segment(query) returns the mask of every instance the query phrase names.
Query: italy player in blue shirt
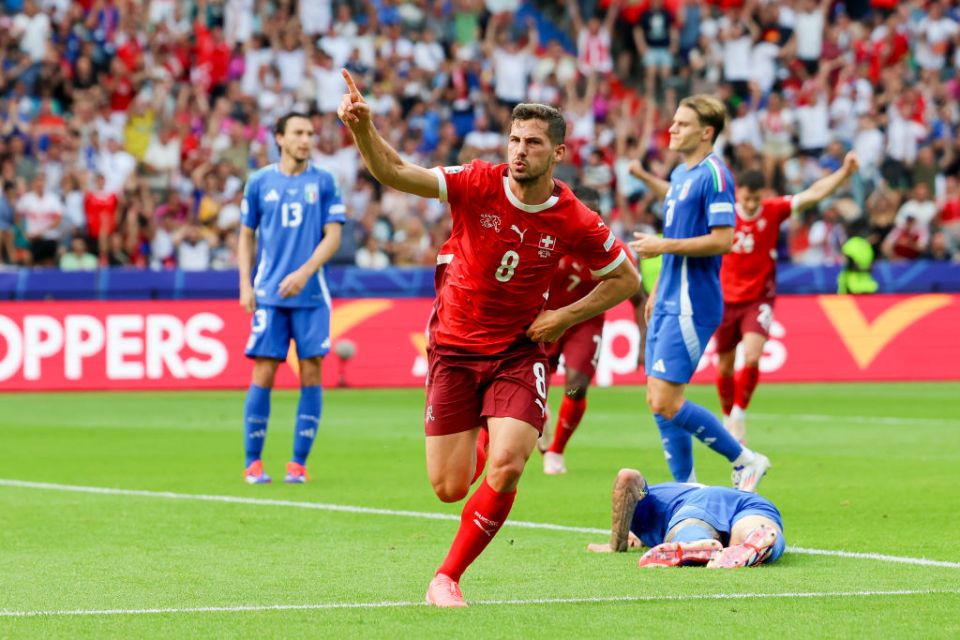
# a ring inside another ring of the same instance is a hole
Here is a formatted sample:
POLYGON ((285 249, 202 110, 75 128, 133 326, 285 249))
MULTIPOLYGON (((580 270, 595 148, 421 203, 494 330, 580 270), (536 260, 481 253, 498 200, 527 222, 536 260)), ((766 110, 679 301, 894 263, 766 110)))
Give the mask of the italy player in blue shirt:
POLYGON ((685 385, 689 382, 711 336, 722 320, 723 302, 719 276, 722 254, 731 251, 736 218, 734 186, 730 172, 713 151, 713 146, 724 125, 726 113, 723 103, 712 96, 698 95, 682 99, 670 128, 670 149, 679 152, 683 161, 673 170, 668 183, 645 171, 637 161, 631 167, 632 173, 643 180, 664 201, 663 238, 638 232, 630 245, 642 260, 664 255, 661 274, 647 302, 648 330, 645 353, 647 400, 659 428, 670 472, 678 482, 695 481, 691 436, 694 435, 733 464, 733 483, 738 489, 753 492, 770 465, 768 458, 741 445, 710 411, 684 398, 685 385))
POLYGON ((308 115, 293 112, 279 118, 273 133, 281 154, 279 162, 260 169, 249 178, 241 205, 242 221, 238 251, 241 306, 254 317, 245 355, 254 359, 253 378, 247 396, 244 413, 246 465, 243 478, 250 484, 268 483, 272 479, 264 472, 261 458, 270 412, 270 396, 278 366, 286 359, 291 338, 295 341, 299 362, 301 393, 297 411, 292 460, 287 464, 285 482, 302 483, 308 480, 305 465, 319 426, 322 406, 321 364, 330 347, 331 299, 324 275, 324 265, 338 249, 346 211, 334 175, 308 162, 315 130, 308 115))
POLYGON ((650 548, 638 561, 640 567, 670 567, 686 565, 705 565, 709 568, 738 568, 777 561, 786 549, 781 515, 771 501, 758 495, 732 488, 673 482, 648 485, 642 474, 634 469, 621 469, 614 483, 612 525, 610 543, 588 544, 588 550, 594 552, 622 552, 642 545, 650 548))

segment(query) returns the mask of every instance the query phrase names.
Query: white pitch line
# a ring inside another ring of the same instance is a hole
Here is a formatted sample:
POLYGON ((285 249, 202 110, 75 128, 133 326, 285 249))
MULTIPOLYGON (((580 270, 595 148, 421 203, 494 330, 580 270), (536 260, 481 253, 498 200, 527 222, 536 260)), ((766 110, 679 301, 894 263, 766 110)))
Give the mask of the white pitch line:
POLYGON ((873 424, 892 425, 913 425, 917 424, 931 426, 960 426, 960 420, 933 418, 915 418, 888 416, 867 416, 859 415, 853 416, 813 414, 783 414, 757 413, 749 412, 749 418, 768 421, 828 422, 835 423, 873 424))
MULTIPOLYGON (((960 595, 960 590, 892 590, 886 591, 874 590, 869 591, 761 593, 730 593, 679 595, 635 596, 562 597, 552 598, 484 600, 471 601, 472 605, 503 606, 516 606, 554 604, 613 603, 668 602, 686 602, 692 600, 736 600, 788 598, 793 599, 874 597, 924 595, 960 595)), ((386 601, 366 603, 334 603, 218 606, 170 608, 46 610, 0 611, 0 617, 85 616, 134 615, 199 613, 230 613, 302 610, 325 610, 426 607, 427 603, 420 601, 386 601)))
MULTIPOLYGON (((316 510, 335 512, 448 521, 459 521, 461 515, 389 509, 300 501, 292 501, 236 496, 195 494, 73 485, 27 481, 11 479, 0 479, 0 487, 6 487, 116 496, 124 496, 264 506, 270 506, 316 510)), ((871 560, 923 566, 960 569, 960 562, 934 560, 930 559, 838 550, 826 550, 790 546, 786 549, 791 553, 871 560)), ((505 524, 511 527, 609 536, 609 529, 570 526, 548 523, 514 520, 507 520, 505 524)))

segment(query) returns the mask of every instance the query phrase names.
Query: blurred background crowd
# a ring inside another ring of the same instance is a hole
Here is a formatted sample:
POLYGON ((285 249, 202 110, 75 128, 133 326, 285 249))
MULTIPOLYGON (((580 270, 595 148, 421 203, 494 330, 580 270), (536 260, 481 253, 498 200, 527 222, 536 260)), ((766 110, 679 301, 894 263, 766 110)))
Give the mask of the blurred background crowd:
POLYGON ((585 183, 601 192, 603 215, 619 234, 659 227, 659 205, 626 169, 635 157, 664 177, 678 160, 667 148, 667 129, 679 98, 704 91, 725 99, 731 119, 717 146, 735 172, 747 169, 763 170, 773 193, 792 194, 839 167, 846 150, 859 153, 861 173, 821 208, 785 225, 779 259, 810 265, 840 264, 843 241, 854 234, 867 238, 881 260, 957 260, 960 243, 960 10, 952 2, 868 0, 536 0, 4 0, 0 30, 0 263, 82 269, 127 266, 195 270, 234 268, 242 189, 250 172, 278 158, 270 130, 280 114, 295 109, 311 113, 318 133, 312 160, 338 176, 350 216, 335 263, 381 268, 391 265, 430 265, 451 228, 447 206, 382 188, 368 176, 335 113, 344 89, 338 69, 350 68, 376 115, 378 127, 405 158, 426 166, 459 164, 479 157, 502 162, 510 109, 521 101, 552 103, 568 117, 568 154, 556 175, 567 183, 585 183))

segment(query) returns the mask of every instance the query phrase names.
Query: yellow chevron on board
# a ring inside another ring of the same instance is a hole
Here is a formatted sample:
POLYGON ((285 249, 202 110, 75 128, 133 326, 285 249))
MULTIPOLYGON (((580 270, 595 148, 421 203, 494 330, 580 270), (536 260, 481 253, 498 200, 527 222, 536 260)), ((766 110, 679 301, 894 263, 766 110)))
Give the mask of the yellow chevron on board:
POLYGON ((818 302, 860 368, 865 370, 891 341, 922 318, 952 303, 952 296, 944 294, 930 294, 914 296, 896 303, 876 317, 872 323, 867 321, 856 302, 856 298, 849 296, 819 296, 818 302))

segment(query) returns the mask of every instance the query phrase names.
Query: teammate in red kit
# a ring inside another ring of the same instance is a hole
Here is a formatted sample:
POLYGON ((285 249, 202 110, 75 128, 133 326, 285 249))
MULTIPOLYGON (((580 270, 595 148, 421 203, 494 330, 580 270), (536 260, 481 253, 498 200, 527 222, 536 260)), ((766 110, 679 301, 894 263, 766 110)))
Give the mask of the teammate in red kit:
POLYGON ((746 439, 745 412, 759 380, 759 363, 772 321, 776 281, 776 247, 781 222, 815 205, 831 195, 840 185, 858 170, 857 156, 852 152, 847 154, 841 168, 815 182, 807 189, 795 195, 763 199, 764 179, 762 173, 750 171, 741 176, 737 184, 736 226, 732 251, 723 257, 721 276, 724 304, 723 320, 714 335, 718 357, 717 386, 724 416, 724 424, 733 436, 742 442, 746 439), (735 377, 736 347, 743 342, 743 367, 735 377))
POLYGON ((566 329, 600 313, 634 294, 640 286, 638 274, 599 216, 577 200, 567 186, 553 179, 554 165, 564 157, 565 117, 549 106, 520 104, 514 109, 508 141, 508 164, 493 165, 479 160, 463 166, 427 169, 405 162, 374 128, 369 108, 346 70, 342 72, 348 88, 338 110, 339 118, 349 127, 366 166, 378 182, 402 191, 451 203, 453 233, 438 256, 437 299, 429 325, 427 393, 425 423, 428 476, 437 496, 446 503, 464 499, 483 461, 477 459, 477 438, 483 426, 489 434, 487 475, 465 504, 457 534, 446 557, 427 589, 426 601, 440 607, 466 607, 458 582, 461 575, 499 531, 513 504, 521 473, 542 429, 547 393, 547 360, 541 343, 556 341, 566 329), (545 298, 560 259, 569 254, 580 258, 602 282, 587 296, 562 309, 544 310, 545 298))
MULTIPOLYGON (((564 455, 566 445, 581 421, 586 409, 588 387, 595 374, 601 351, 605 314, 602 313, 568 329, 557 341, 547 345, 550 377, 557 369, 562 354, 564 361, 565 379, 564 394, 550 444, 544 451, 543 468, 546 475, 566 474, 564 455)), ((551 284, 547 304, 548 310, 561 308, 587 295, 600 282, 592 276, 588 267, 573 256, 565 256, 560 262, 551 284)), ((629 299, 634 307, 634 314, 640 333, 638 366, 643 364, 644 341, 646 333, 644 310, 646 296, 643 287, 629 299)), ((586 206, 595 211, 599 210, 599 192, 589 187, 579 186, 574 189, 574 195, 586 206)), ((623 249, 633 261, 632 253, 624 243, 623 249)), ((544 435, 548 431, 545 424, 544 435)))

